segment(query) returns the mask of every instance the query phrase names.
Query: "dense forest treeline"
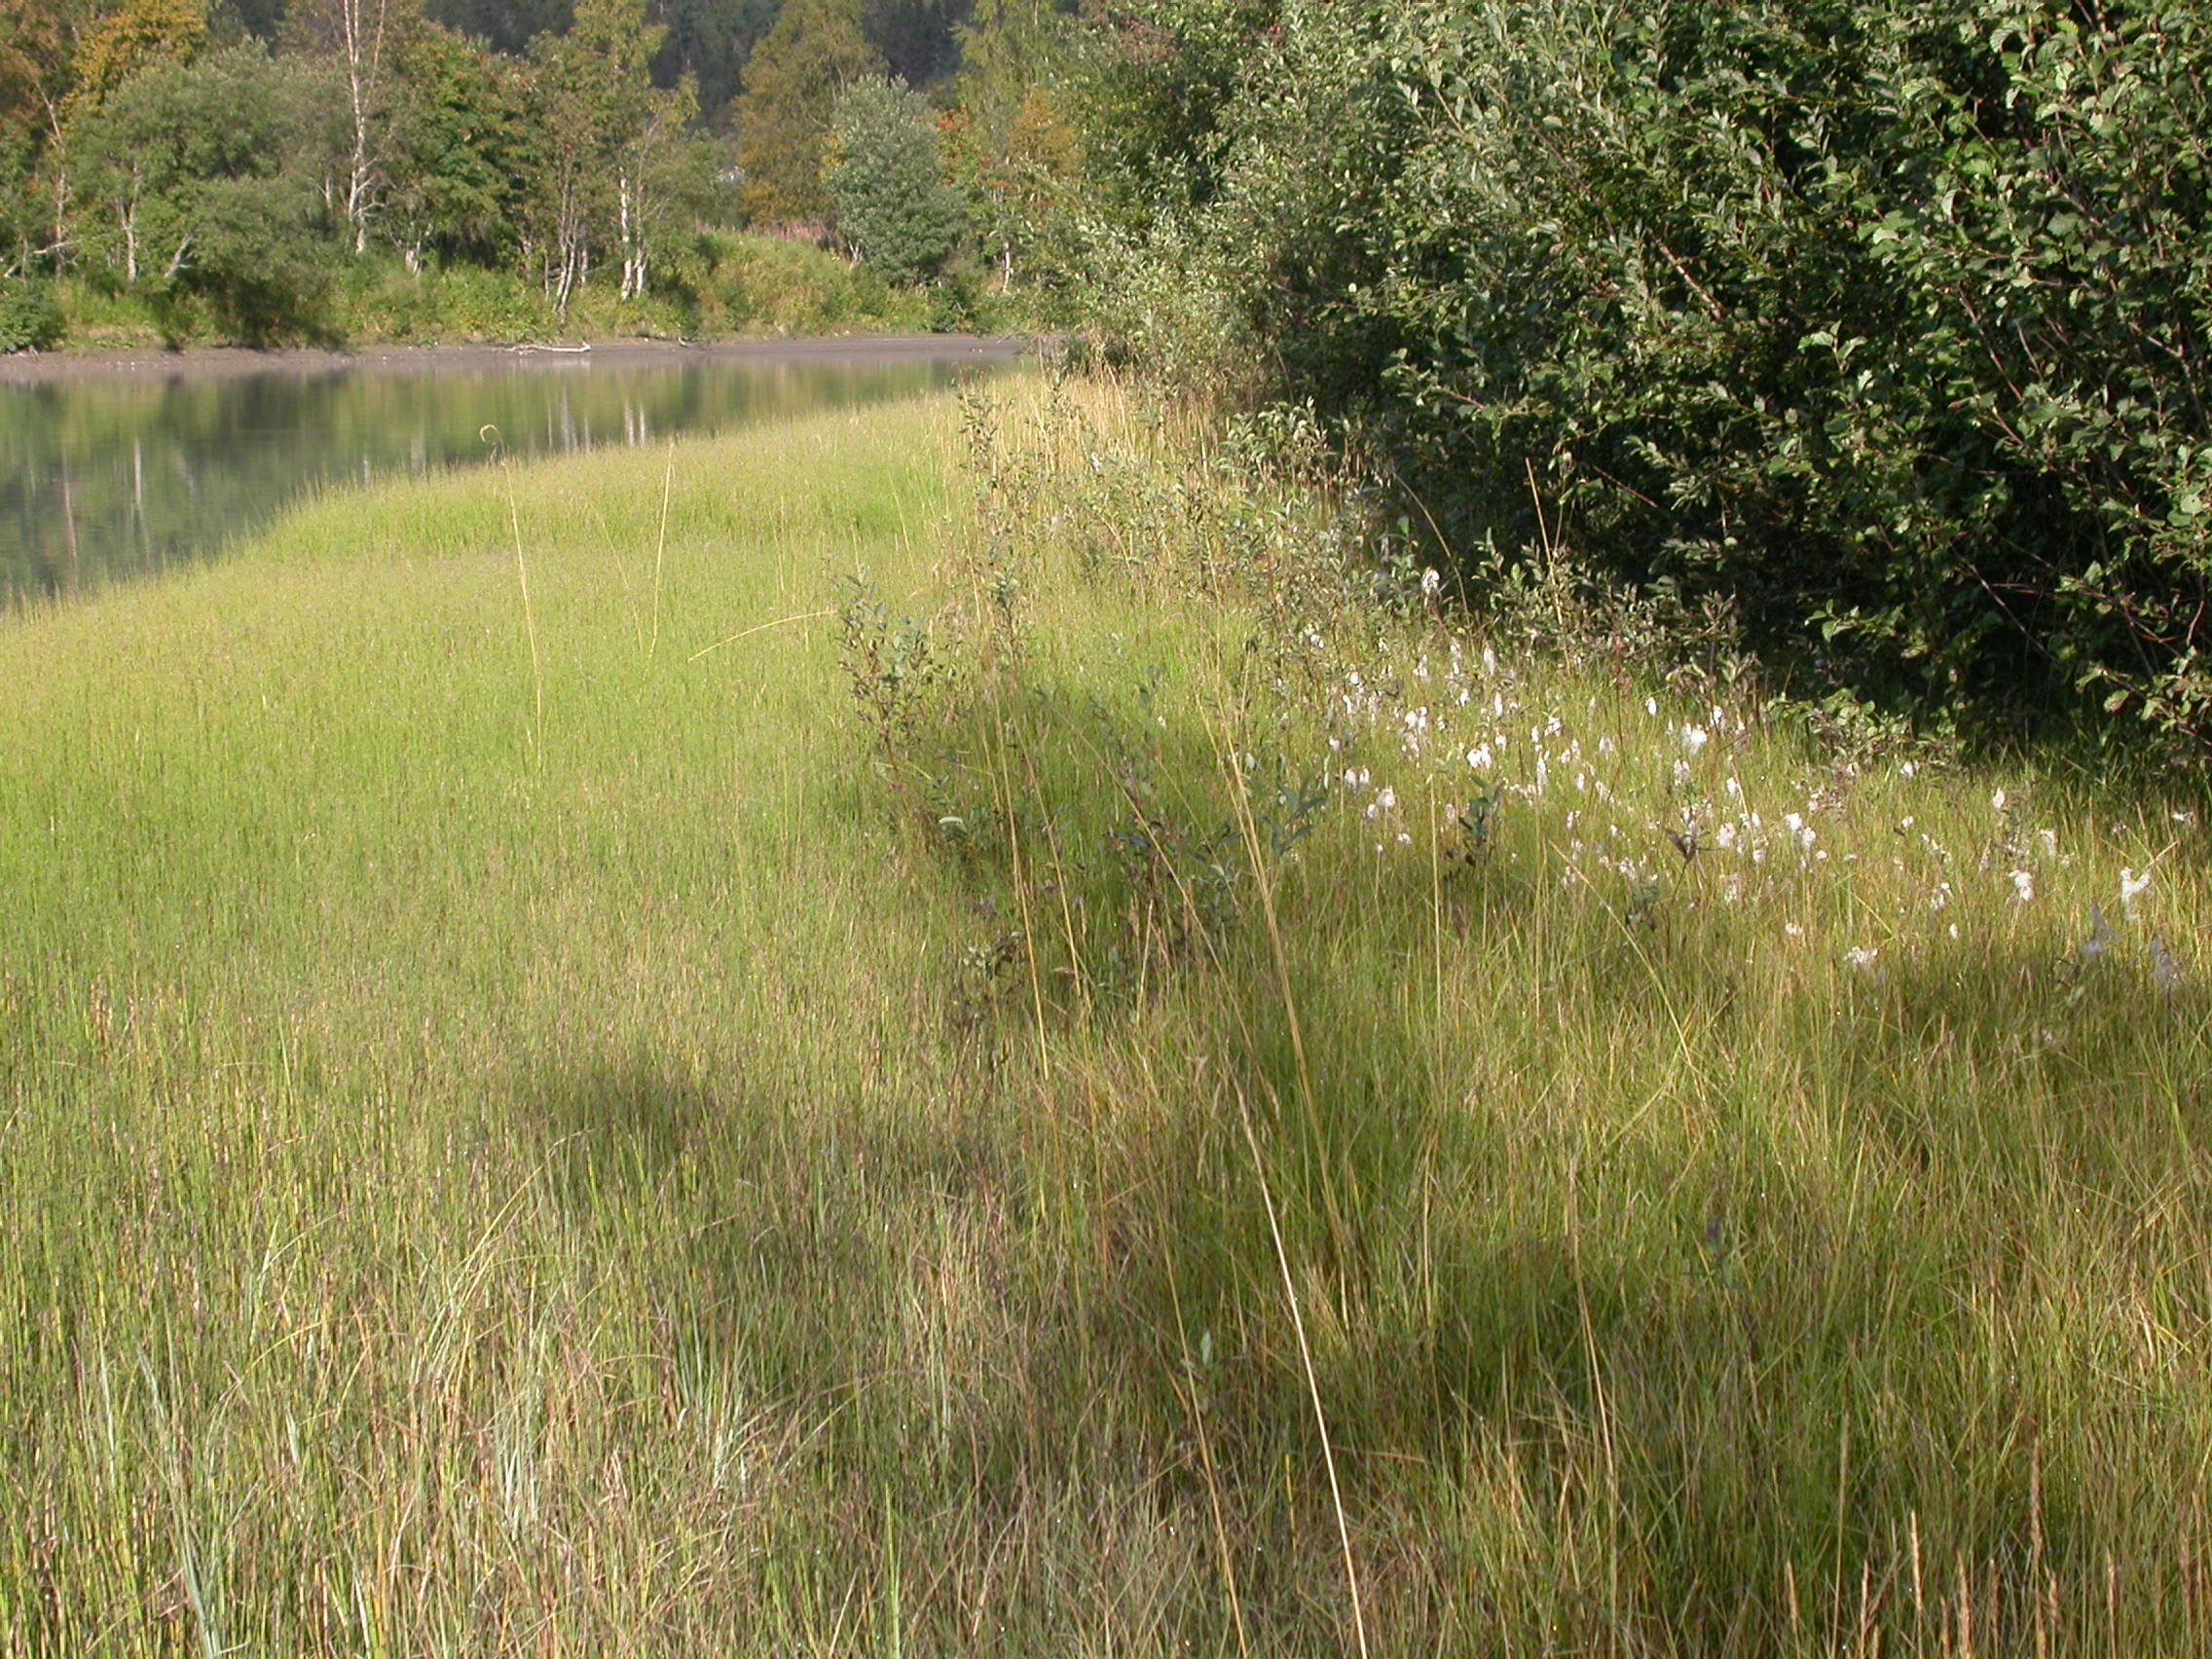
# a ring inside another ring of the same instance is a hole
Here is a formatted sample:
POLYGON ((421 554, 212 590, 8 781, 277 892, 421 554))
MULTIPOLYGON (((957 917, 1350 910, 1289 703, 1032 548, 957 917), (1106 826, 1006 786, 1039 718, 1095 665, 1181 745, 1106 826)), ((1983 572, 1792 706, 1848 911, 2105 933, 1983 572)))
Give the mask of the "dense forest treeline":
POLYGON ((0 0, 0 350, 51 344, 60 321, 46 281, 59 277, 142 306, 172 338, 212 331, 252 343, 342 332, 332 294, 359 286, 362 266, 508 271, 536 283, 557 319, 587 286, 611 287, 618 303, 697 299, 730 250, 719 230, 771 231, 830 246, 897 284, 951 291, 935 319, 959 320, 985 287, 1047 299, 1059 275, 1048 249, 1083 167, 1065 89, 1068 28, 1050 0, 584 0, 557 5, 422 0, 0 0))

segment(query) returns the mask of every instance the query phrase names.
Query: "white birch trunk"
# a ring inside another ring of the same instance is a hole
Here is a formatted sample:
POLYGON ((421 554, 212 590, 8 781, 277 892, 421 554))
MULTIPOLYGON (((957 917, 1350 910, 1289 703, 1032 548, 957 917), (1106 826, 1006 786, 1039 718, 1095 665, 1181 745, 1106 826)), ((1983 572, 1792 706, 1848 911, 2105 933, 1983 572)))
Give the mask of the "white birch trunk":
POLYGON ((51 137, 50 153, 55 160, 54 209, 53 242, 48 251, 56 275, 65 268, 68 246, 68 214, 70 195, 62 128, 58 116, 58 104, 41 90, 40 96, 46 110, 51 137))
POLYGON ((351 139, 344 196, 344 216, 351 231, 355 257, 365 253, 369 221, 374 211, 380 163, 373 142, 374 103, 379 83, 388 0, 376 0, 373 21, 364 16, 368 0, 339 0, 341 42, 347 67, 351 139))
POLYGON ((129 194, 118 203, 118 213, 125 245, 127 284, 135 286, 139 276, 137 254, 136 213, 139 178, 135 166, 131 170, 129 194))
POLYGON ((623 255, 621 297, 625 301, 643 298, 645 289, 647 258, 646 230, 646 206, 642 166, 626 166, 618 176, 618 208, 623 255))

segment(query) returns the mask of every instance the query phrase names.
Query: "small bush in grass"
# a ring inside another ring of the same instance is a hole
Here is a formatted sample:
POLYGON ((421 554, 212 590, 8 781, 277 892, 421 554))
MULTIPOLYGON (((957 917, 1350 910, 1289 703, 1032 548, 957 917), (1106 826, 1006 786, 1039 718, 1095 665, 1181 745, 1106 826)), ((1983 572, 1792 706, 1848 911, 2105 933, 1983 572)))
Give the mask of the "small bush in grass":
POLYGON ((709 332, 822 333, 848 330, 920 331, 927 324, 927 301, 918 294, 894 292, 879 274, 865 267, 857 268, 812 242, 758 235, 715 238, 699 291, 702 327, 709 332))

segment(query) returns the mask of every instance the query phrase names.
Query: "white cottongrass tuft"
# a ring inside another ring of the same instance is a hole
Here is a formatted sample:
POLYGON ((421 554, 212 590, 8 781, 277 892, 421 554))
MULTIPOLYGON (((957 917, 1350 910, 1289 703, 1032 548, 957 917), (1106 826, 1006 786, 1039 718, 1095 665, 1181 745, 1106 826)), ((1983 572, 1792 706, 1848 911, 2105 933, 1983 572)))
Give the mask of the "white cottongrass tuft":
POLYGON ((2139 876, 2131 868, 2123 868, 2120 873, 2120 892, 2123 917, 2131 923, 2137 919, 2136 901, 2152 884, 2152 871, 2147 868, 2139 876))
POLYGON ((2034 901, 2035 895, 2033 872, 2023 869, 2014 869, 2010 874, 2014 902, 2023 905, 2034 901))

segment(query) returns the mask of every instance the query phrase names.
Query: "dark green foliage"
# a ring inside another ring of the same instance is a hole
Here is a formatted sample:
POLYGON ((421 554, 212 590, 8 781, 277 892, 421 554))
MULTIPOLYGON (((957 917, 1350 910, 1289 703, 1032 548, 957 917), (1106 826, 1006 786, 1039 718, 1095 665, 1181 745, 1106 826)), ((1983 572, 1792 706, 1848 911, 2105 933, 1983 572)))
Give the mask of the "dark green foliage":
POLYGON ((36 183, 36 135, 25 125, 0 122, 0 270, 32 268, 45 215, 36 183))
POLYGON ((316 88, 256 44, 213 55, 192 65, 165 64, 130 77, 75 133, 72 144, 81 176, 83 241, 125 285, 145 290, 177 332, 204 310, 234 337, 252 344, 315 334, 314 308, 324 281, 325 245, 313 233, 313 182, 299 165, 300 140, 316 88))
POLYGON ((515 184, 525 144, 518 88, 487 50, 432 23, 416 31, 403 55, 394 132, 393 183, 386 230, 413 265, 427 246, 449 253, 497 259, 511 244, 519 203, 515 184))
POLYGON ((971 12, 974 0, 866 0, 863 23, 868 38, 882 55, 892 75, 918 87, 934 85, 950 75, 960 62, 957 29, 971 12))
POLYGON ((286 10, 284 0, 221 0, 221 4, 209 7, 211 28, 219 33, 226 19, 234 23, 240 32, 265 42, 273 41, 286 10))
POLYGON ((535 36, 567 29, 572 17, 572 0, 431 0, 424 10, 432 19, 464 35, 486 41, 495 51, 509 55, 521 55, 535 36))
POLYGON ((654 83, 667 88, 685 75, 695 78, 701 114, 710 123, 719 121, 737 92, 744 62, 773 22, 779 9, 778 0, 664 0, 655 17, 669 29, 653 66, 654 83))
POLYGON ((61 338, 63 319, 48 282, 26 279, 0 279, 0 353, 48 350, 61 338))
POLYGON ((935 276, 952 247, 962 226, 961 203, 944 179, 936 129, 926 102, 900 82, 871 76, 848 88, 836 101, 833 129, 833 161, 826 179, 838 234, 858 251, 864 262, 895 283, 917 283, 935 276))
MULTIPOLYGON (((1092 42, 1088 139, 1103 162, 1100 182, 1119 180, 1141 204, 1171 207, 1211 201, 1220 189, 1226 124, 1235 119, 1240 92, 1276 27, 1280 0, 1144 0, 1107 13, 1092 42)), ((1264 92, 1254 82, 1251 95, 1272 96, 1277 88, 1264 92)))
POLYGON ((1087 200, 1083 137, 1073 121, 1077 108, 1070 21, 1048 0, 976 0, 972 22, 960 32, 961 70, 952 90, 959 105, 946 124, 948 169, 964 193, 985 259, 997 266, 1001 288, 1065 288, 1076 265, 1087 200))
POLYGON ((1352 419, 1381 444, 1462 556, 1559 537, 1652 591, 1730 603, 1762 651, 1877 701, 2002 709, 2077 692, 2195 741, 2212 740, 2212 511, 2206 320, 2212 293, 2204 135, 2212 129, 2212 7, 1874 0, 1670 0, 1592 7, 1556 0, 1396 0, 1298 13, 1273 33, 1246 32, 1254 65, 1214 130, 1164 147, 1217 166, 1228 186, 1210 220, 1213 272, 1285 392, 1352 419))

